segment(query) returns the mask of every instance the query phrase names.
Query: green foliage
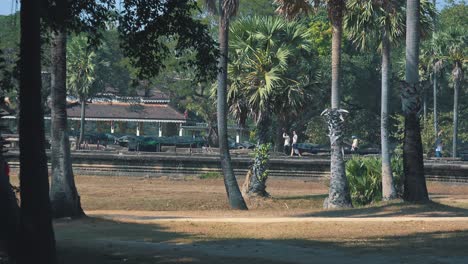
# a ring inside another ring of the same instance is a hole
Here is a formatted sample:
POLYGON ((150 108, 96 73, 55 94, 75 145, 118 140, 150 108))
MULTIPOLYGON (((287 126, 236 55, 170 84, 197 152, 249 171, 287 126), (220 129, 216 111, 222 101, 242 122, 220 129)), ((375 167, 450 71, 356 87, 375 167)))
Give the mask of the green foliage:
POLYGON ((278 17, 247 17, 235 21, 230 28, 231 37, 230 46, 230 62, 228 70, 230 84, 228 92, 228 100, 231 113, 242 125, 249 114, 256 119, 263 113, 271 111, 287 120, 301 112, 305 103, 310 98, 310 90, 315 87, 316 79, 316 74, 310 66, 311 51, 312 47, 306 26, 297 21, 288 22, 278 17))
POLYGON ((466 19, 468 16, 468 6, 463 2, 461 3, 453 3, 442 10, 438 19, 439 24, 442 30, 446 28, 457 26, 461 27, 466 29, 468 26, 468 20, 466 19))
POLYGON ((201 179, 218 179, 223 177, 222 173, 218 172, 207 172, 202 174, 198 177, 201 179))
MULTIPOLYGON (((436 139, 434 129, 434 122, 433 115, 428 115, 425 122, 422 116, 421 119, 421 137, 423 148, 423 153, 429 157, 434 156, 436 139)), ((451 139, 453 130, 452 123, 452 117, 450 112, 448 113, 443 113, 439 114, 438 119, 438 126, 440 134, 439 138, 442 142, 443 146, 443 156, 449 156, 449 149, 451 149, 452 141, 451 139)), ((392 136, 396 139, 398 143, 394 153, 398 155, 403 155, 404 129, 404 115, 394 115, 393 118, 395 126, 392 136)))
POLYGON ((309 33, 313 44, 314 50, 321 56, 326 56, 331 53, 330 49, 331 45, 332 33, 332 29, 330 24, 325 14, 321 16, 318 15, 313 17, 315 18, 310 22, 308 30, 308 35, 309 33))
POLYGON ((329 144, 329 139, 328 134, 327 127, 322 117, 318 116, 314 116, 307 125, 307 128, 305 134, 308 139, 308 143, 309 142, 316 144, 329 144))
MULTIPOLYGON (((374 157, 368 157, 354 156, 346 162, 346 174, 349 182, 352 201, 356 205, 365 205, 382 200, 382 180, 381 169, 382 163, 380 158, 374 157)), ((392 169, 394 173, 394 183, 398 194, 402 195, 402 186, 403 164, 400 156, 395 156, 392 160, 392 169)))
MULTIPOLYGON (((269 143, 265 144, 261 144, 256 147, 253 152, 254 160, 255 162, 254 166, 261 168, 266 168, 270 157, 270 152, 272 145, 269 143), (259 162, 259 164, 256 163, 259 162)), ((257 175, 259 181, 261 182, 265 182, 269 175, 269 169, 264 169, 260 175, 257 175)))
POLYGON ((123 1, 118 23, 118 29, 124 54, 129 58, 131 63, 137 70, 138 77, 147 79, 156 75, 164 68, 164 61, 171 56, 175 56, 181 65, 196 70, 195 81, 209 80, 214 78, 217 73, 217 65, 218 51, 215 47, 215 43, 208 31, 208 26, 198 19, 200 11, 196 0, 177 0, 167 1, 145 0, 127 0, 123 1), (173 44, 169 45, 169 39, 173 44))
POLYGON ((83 35, 74 36, 68 43, 67 52, 67 87, 72 94, 80 98, 80 100, 84 100, 93 94, 93 84, 95 80, 96 53, 89 48, 87 38, 83 35))
POLYGON ((358 156, 354 156, 346 162, 346 173, 349 183, 351 196, 353 203, 359 205, 365 205, 375 201, 381 200, 382 196, 381 173, 381 164, 380 159, 374 157, 370 158, 363 158, 358 156))

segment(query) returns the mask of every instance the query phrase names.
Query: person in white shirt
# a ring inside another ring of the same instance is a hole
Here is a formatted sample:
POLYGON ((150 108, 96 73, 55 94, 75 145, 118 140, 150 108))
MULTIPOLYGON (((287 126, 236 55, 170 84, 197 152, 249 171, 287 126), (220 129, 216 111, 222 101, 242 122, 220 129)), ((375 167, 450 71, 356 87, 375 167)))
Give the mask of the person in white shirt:
POLYGON ((352 140, 352 144, 351 151, 354 152, 358 151, 358 138, 356 136, 352 136, 353 142, 352 140))
POLYGON ((290 140, 290 136, 287 134, 285 129, 283 127, 283 133, 284 145, 283 149, 285 154, 288 155, 290 152, 290 146, 291 148, 290 140))
POLYGON ((298 136, 296 132, 297 131, 293 131, 293 140, 292 145, 291 156, 295 155, 293 154, 298 154, 298 156, 302 156, 301 155, 298 148, 297 144, 298 140, 298 136))

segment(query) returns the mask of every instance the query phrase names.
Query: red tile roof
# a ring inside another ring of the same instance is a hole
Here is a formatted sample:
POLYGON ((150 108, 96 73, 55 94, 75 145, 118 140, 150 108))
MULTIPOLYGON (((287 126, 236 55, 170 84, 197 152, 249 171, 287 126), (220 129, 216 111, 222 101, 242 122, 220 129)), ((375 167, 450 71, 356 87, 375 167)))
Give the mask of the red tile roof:
MULTIPOLYGON (((185 121, 184 115, 167 104, 138 104, 116 103, 90 103, 86 105, 86 111, 85 115, 87 119, 119 120, 125 119, 134 120, 139 120, 144 122, 159 121, 185 121)), ((79 118, 81 109, 78 104, 67 109, 68 118, 79 118)))

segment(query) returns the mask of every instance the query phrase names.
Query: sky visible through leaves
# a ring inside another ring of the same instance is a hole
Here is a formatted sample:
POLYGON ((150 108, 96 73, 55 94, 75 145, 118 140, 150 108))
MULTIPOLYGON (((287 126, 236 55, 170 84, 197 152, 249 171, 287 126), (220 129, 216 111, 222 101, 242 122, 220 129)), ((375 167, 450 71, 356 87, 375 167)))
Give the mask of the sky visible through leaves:
MULTIPOLYGON (((0 0, 0 15, 8 15, 17 11, 19 11, 19 0, 0 0)), ((437 7, 439 10, 443 8, 447 3, 447 1, 445 1, 437 0, 437 7)))

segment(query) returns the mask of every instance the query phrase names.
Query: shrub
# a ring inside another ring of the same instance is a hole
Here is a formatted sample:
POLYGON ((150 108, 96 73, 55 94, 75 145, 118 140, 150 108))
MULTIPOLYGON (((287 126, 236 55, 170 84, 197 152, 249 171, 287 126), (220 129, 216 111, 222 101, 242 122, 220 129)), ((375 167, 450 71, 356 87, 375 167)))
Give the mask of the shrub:
POLYGON ((198 177, 201 179, 214 179, 221 178, 224 176, 219 172, 207 172, 202 174, 198 177))
MULTIPOLYGON (((382 186, 381 163, 381 159, 376 157, 366 157, 354 156, 346 162, 346 174, 349 182, 352 201, 356 205, 365 205, 382 200, 382 186)), ((394 183, 397 190, 397 194, 401 197, 402 191, 402 184, 403 166, 401 156, 395 156, 392 160, 392 169, 394 173, 394 183)))

